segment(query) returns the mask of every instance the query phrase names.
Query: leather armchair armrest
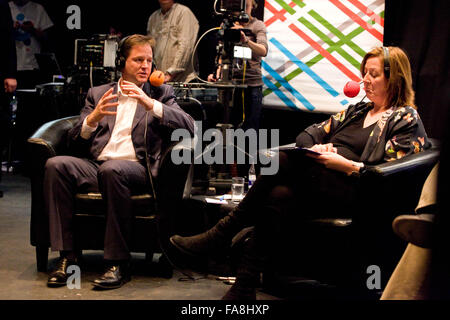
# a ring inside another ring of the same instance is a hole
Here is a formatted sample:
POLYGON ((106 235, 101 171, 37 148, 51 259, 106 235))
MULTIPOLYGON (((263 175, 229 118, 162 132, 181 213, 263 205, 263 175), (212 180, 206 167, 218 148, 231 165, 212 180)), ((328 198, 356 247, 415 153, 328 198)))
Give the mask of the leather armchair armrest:
MULTIPOLYGON (((360 184, 358 190, 358 199, 360 206, 366 208, 366 214, 362 215, 358 219, 364 219, 364 216, 377 216, 379 221, 380 225, 390 225, 392 219, 396 215, 408 212, 413 212, 420 197, 423 185, 427 177, 439 159, 439 150, 436 146, 424 151, 394 161, 368 167, 360 176, 360 184), (374 195, 383 201, 374 203, 373 199, 374 195), (373 204, 367 207, 367 203, 373 204)), ((369 218, 367 222, 372 221, 369 218)))
MULTIPOLYGON (((422 152, 408 156, 398 160, 387 162, 377 165, 367 166, 365 171, 361 174, 360 178, 369 177, 388 177, 403 172, 412 171, 419 168, 432 168, 439 158, 439 142, 434 139, 430 139, 432 143, 432 147, 422 152)), ((280 147, 295 147, 295 142, 278 147, 267 149, 259 150, 260 154, 272 158, 280 147)))
POLYGON ((425 168, 432 168, 439 158, 439 150, 436 148, 432 148, 419 153, 415 154, 390 162, 383 163, 378 165, 371 166, 367 166, 367 170, 361 175, 362 178, 366 176, 374 176, 387 177, 403 172, 412 171, 422 167, 425 168))
POLYGON ((31 210, 30 233, 30 241, 33 246, 41 246, 46 249, 49 245, 48 217, 44 211, 43 190, 44 167, 47 160, 48 159, 61 153, 66 147, 66 143, 67 131, 73 127, 77 122, 80 116, 75 116, 55 120, 44 124, 27 140, 28 143, 29 161, 31 168, 31 210))
POLYGON ((65 149, 67 133, 79 120, 79 116, 72 116, 48 122, 42 125, 27 141, 31 150, 31 154, 34 156, 38 155, 46 159, 61 153, 65 149))

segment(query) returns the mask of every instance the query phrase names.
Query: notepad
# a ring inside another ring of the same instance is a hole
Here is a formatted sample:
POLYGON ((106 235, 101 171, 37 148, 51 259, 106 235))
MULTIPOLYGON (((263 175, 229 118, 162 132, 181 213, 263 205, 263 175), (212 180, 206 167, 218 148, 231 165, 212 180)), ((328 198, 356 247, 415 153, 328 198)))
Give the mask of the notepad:
POLYGON ((227 200, 223 200, 211 198, 207 198, 205 199, 207 203, 220 204, 226 204, 228 203, 227 200))
POLYGON ((282 146, 277 149, 280 151, 286 151, 301 152, 307 154, 315 155, 316 156, 320 156, 321 154, 321 153, 314 151, 308 148, 299 147, 295 146, 282 146))

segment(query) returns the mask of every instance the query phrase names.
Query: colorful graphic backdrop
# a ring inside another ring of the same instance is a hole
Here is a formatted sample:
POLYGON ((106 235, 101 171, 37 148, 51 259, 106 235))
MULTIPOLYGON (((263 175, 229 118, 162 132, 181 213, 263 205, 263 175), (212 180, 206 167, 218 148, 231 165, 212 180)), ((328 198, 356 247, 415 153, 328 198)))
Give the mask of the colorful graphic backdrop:
POLYGON ((382 45, 383 39, 384 13, 385 1, 380 0, 266 0, 264 14, 269 46, 269 53, 262 63, 264 87, 263 100, 264 105, 283 108, 289 108, 315 112, 335 113, 347 107, 349 103, 356 103, 364 97, 363 89, 356 98, 348 98, 343 93, 343 88, 348 80, 361 81, 359 67, 364 55, 374 47, 382 45))

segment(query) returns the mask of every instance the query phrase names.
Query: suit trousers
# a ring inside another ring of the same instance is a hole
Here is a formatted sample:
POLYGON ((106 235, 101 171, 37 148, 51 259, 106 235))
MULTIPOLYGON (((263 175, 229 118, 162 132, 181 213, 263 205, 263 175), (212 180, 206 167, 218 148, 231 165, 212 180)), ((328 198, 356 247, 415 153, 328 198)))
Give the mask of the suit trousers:
POLYGON ((129 243, 131 234, 132 210, 131 195, 145 190, 149 187, 147 169, 139 162, 124 160, 109 160, 102 162, 68 156, 56 156, 48 160, 45 166, 44 183, 44 192, 45 208, 49 218, 49 225, 51 248, 54 251, 76 250, 73 234, 73 222, 75 195, 79 192, 100 192, 106 204, 106 221, 104 243, 104 260, 126 260, 130 258, 129 243))

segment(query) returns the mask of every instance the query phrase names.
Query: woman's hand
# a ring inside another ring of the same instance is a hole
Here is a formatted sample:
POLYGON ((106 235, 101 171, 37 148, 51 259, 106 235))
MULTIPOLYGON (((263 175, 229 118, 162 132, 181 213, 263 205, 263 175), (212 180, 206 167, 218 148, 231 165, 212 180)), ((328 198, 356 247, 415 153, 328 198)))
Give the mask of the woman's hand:
POLYGON ((144 91, 135 84, 131 82, 123 80, 121 86, 122 92, 132 98, 136 99, 139 103, 143 105, 147 111, 151 111, 153 109, 154 101, 154 100, 147 95, 144 91))
POLYGON ((311 155, 307 154, 308 156, 313 158, 319 163, 323 164, 326 168, 337 171, 345 173, 349 175, 353 172, 358 170, 359 166, 353 161, 349 160, 342 156, 334 152, 321 152, 321 155, 317 156, 318 155, 311 155))
POLYGON ((334 148, 332 143, 329 143, 325 144, 317 144, 308 149, 310 149, 313 151, 320 153, 328 152, 337 153, 337 149, 335 147, 334 148))

